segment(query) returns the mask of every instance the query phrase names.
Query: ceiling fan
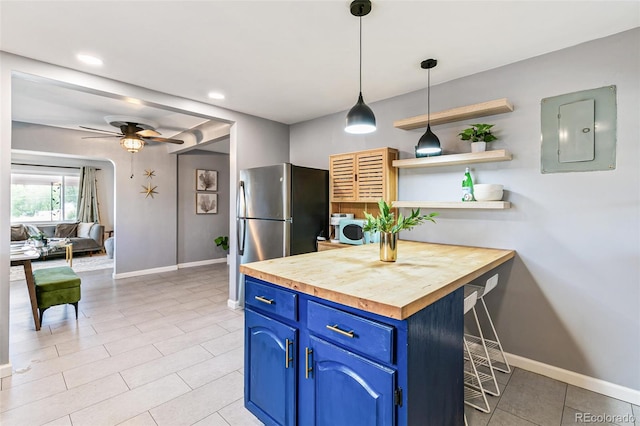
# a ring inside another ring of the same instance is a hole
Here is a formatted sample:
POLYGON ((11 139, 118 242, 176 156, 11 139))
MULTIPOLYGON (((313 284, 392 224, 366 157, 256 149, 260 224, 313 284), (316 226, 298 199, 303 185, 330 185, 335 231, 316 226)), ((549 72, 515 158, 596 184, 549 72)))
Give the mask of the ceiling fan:
POLYGON ((83 126, 78 126, 83 129, 102 132, 111 134, 110 135, 100 136, 83 137, 82 139, 116 137, 120 138, 120 145, 129 152, 136 153, 143 149, 146 142, 161 142, 177 144, 182 144, 185 142, 181 140, 159 137, 161 134, 154 129, 158 126, 154 123, 133 117, 108 116, 104 119, 111 125, 120 129, 120 132, 116 132, 83 126))

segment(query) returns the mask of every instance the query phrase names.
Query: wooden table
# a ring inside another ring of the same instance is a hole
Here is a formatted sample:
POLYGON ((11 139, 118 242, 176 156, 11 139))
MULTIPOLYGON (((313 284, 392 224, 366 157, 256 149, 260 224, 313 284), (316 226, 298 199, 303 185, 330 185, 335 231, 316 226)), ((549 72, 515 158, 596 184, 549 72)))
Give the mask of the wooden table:
POLYGON ((35 285, 32 271, 31 260, 36 259, 40 257, 40 253, 35 250, 29 250, 29 251, 18 253, 11 253, 10 258, 11 262, 11 266, 18 266, 22 265, 24 270, 26 282, 28 290, 32 311, 33 318, 36 331, 40 330, 40 321, 38 313, 38 309, 36 296, 35 285))

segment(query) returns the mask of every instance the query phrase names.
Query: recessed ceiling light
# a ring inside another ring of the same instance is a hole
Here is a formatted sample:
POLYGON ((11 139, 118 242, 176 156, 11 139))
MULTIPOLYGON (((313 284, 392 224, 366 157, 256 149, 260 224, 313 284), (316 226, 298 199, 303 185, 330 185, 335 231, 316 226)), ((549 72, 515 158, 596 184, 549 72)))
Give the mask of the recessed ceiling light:
POLYGON ((219 92, 209 92, 208 95, 209 98, 212 99, 220 100, 225 99, 225 95, 219 92))
POLYGON ((77 54, 77 59, 86 64, 94 66, 99 66, 103 65, 103 61, 101 59, 94 56, 83 54, 77 54))

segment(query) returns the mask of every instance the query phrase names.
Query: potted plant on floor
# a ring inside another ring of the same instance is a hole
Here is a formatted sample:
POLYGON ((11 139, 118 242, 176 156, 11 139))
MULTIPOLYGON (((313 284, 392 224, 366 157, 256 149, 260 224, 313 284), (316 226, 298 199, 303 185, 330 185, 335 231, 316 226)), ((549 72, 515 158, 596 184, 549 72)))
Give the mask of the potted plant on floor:
POLYGON ((421 215, 420 209, 411 211, 411 215, 406 217, 399 213, 397 220, 389 205, 383 199, 378 202, 380 214, 376 217, 364 211, 366 222, 363 229, 366 232, 380 232, 380 260, 387 262, 395 262, 397 258, 397 247, 398 233, 403 230, 409 230, 427 221, 435 223, 434 217, 439 214, 434 212, 429 214, 421 215))
POLYGON ((492 124, 471 124, 469 128, 465 129, 457 135, 464 141, 471 141, 471 152, 482 152, 486 150, 486 143, 499 139, 494 135, 493 135, 491 130, 494 125, 492 124))
MULTIPOLYGON (((214 241, 217 247, 221 247, 224 251, 228 251, 229 249, 229 240, 228 236, 219 236, 214 239, 214 241)), ((229 262, 229 254, 227 254, 227 265, 229 262)))

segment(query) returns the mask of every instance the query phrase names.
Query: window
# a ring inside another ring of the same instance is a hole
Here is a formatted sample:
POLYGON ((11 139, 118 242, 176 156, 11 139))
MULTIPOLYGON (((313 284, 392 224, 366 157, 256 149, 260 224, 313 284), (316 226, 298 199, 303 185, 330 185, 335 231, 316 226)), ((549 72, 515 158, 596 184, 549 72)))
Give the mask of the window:
POLYGON ((76 220, 76 208, 78 196, 79 174, 70 175, 39 173, 22 173, 12 172, 11 177, 11 223, 72 221, 76 220))

